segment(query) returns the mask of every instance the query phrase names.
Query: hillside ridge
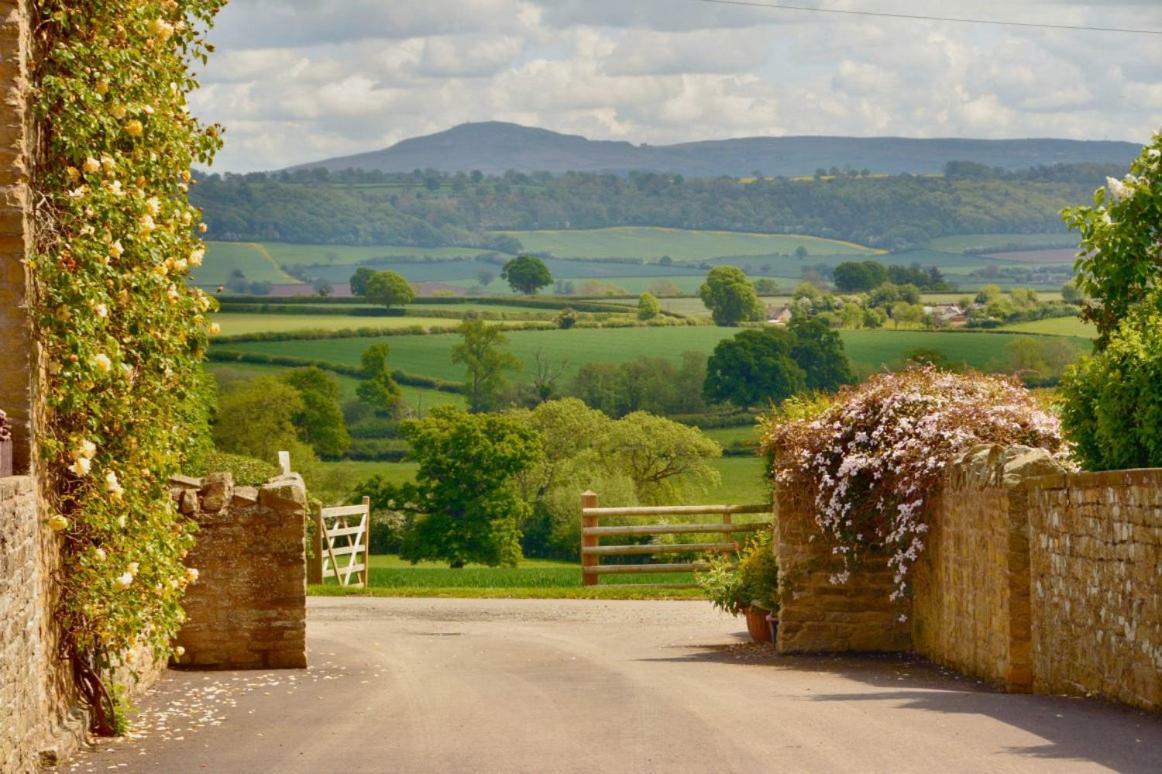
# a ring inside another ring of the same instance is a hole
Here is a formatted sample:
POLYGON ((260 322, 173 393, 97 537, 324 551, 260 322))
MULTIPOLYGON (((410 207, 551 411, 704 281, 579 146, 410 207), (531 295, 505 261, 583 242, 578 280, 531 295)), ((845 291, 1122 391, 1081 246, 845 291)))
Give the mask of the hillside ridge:
POLYGON ((502 174, 509 170, 520 172, 595 172, 625 174, 635 171, 677 174, 691 177, 746 176, 758 171, 767 176, 810 176, 817 168, 866 169, 879 174, 926 174, 940 172, 948 161, 965 161, 1012 170, 1044 165, 1086 163, 1128 164, 1140 148, 1135 143, 1105 140, 1076 140, 1045 138, 1001 139, 820 136, 805 135, 748 137, 704 140, 657 146, 616 140, 592 140, 579 135, 497 121, 461 124, 437 133, 409 138, 383 149, 300 164, 289 169, 325 168, 334 171, 352 168, 404 174, 420 168, 452 173, 478 170, 486 174, 502 174))

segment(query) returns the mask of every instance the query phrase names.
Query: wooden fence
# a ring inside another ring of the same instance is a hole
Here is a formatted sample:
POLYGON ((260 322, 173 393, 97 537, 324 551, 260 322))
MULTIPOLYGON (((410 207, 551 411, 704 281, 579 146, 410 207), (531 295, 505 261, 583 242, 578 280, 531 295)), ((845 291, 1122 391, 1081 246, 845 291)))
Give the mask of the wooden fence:
MULTIPOLYGON (((581 494, 582 533, 581 548, 583 586, 597 585, 601 575, 692 572, 704 566, 699 562, 600 565, 601 556, 620 556, 699 552, 706 553, 726 553, 738 550, 739 544, 730 539, 734 534, 769 528, 770 522, 732 524, 733 514, 772 513, 772 505, 713 505, 598 507, 598 496, 591 491, 581 494), (600 537, 675 534, 704 534, 722 533, 723 540, 705 543, 647 544, 600 546, 600 537), (659 523, 600 527, 601 518, 639 518, 665 516, 701 516, 716 515, 722 517, 719 523, 659 523)), ((647 584, 652 586, 688 587, 694 584, 647 584)))
POLYGON ((369 588, 370 508, 370 500, 365 496, 359 505, 322 508, 315 516, 315 530, 312 539, 312 554, 308 563, 308 583, 316 584, 325 583, 327 578, 336 578, 342 586, 369 588), (346 557, 345 563, 340 562, 341 557, 346 557))

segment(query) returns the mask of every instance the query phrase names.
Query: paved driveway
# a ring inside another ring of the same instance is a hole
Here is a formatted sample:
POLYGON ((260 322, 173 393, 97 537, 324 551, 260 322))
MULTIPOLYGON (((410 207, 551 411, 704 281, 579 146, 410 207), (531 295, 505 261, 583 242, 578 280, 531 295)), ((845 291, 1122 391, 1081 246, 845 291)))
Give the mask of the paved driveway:
POLYGON ((139 737, 107 743, 75 760, 72 771, 245 772, 575 772, 587 774, 606 772, 992 771, 1162 771, 1162 718, 1094 701, 1001 694, 922 662, 891 658, 781 657, 746 643, 741 621, 717 614, 701 602, 640 602, 319 598, 309 600, 310 670, 277 672, 171 673, 143 703, 139 737))

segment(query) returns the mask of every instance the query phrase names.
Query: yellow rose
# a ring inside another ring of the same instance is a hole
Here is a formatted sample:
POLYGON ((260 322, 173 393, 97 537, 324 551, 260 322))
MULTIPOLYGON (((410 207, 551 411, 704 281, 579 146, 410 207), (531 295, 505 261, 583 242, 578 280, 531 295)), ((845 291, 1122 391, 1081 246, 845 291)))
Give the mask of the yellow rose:
POLYGON ((209 326, 209 333, 211 336, 215 336, 219 334, 221 329, 219 324, 215 322, 211 322, 209 326))
POLYGON ((132 119, 125 124, 124 129, 126 133, 132 137, 140 137, 143 133, 144 127, 141 121, 136 119, 132 119))
POLYGON ((70 522, 64 515, 57 514, 48 519, 47 523, 50 529, 55 532, 61 532, 68 528, 70 522))
POLYGON ((79 170, 76 167, 70 166, 66 168, 66 172, 71 182, 75 183, 79 181, 81 174, 79 170))
POLYGON ((98 172, 101 168, 100 162, 96 159, 92 157, 88 157, 83 164, 83 168, 86 173, 93 173, 98 172))
POLYGON ((101 373, 108 373, 112 367, 112 362, 108 355, 101 353, 93 357, 93 363, 101 373))

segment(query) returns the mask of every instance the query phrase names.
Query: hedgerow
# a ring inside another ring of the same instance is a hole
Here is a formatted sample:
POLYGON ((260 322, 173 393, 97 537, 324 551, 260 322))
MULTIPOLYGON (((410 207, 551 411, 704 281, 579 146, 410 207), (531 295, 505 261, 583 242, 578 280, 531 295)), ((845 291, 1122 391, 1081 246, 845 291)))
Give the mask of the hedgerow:
POLYGON ((48 525, 59 532, 63 549, 56 620, 82 696, 91 707, 94 730, 110 734, 118 725, 108 675, 142 643, 164 656, 184 616, 180 604, 184 588, 197 576, 181 562, 192 541, 191 527, 175 512, 167 484, 169 476, 208 447, 200 364, 212 325, 206 317, 215 302, 201 291, 186 287, 187 272, 202 261, 200 213, 187 202, 191 165, 208 163, 220 145, 219 128, 201 126, 188 112, 186 96, 197 85, 190 68, 210 52, 202 35, 224 0, 38 0, 32 4, 35 29, 30 103, 38 128, 32 174, 38 240, 30 264, 33 279, 32 314, 45 368, 44 410, 38 455, 54 512, 48 525))

